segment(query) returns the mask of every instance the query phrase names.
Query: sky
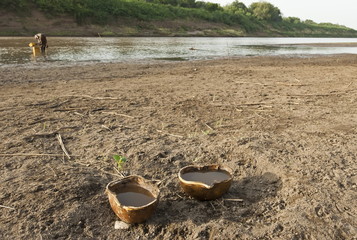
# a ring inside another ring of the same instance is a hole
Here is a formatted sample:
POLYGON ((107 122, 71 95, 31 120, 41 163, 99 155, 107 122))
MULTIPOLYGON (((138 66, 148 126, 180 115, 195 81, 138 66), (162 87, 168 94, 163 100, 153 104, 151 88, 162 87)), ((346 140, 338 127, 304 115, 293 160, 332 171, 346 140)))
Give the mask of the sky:
MULTIPOLYGON (((357 30, 357 0, 265 0, 268 2, 279 8, 284 18, 285 17, 297 17, 303 20, 310 19, 317 23, 328 22, 330 23, 343 25, 357 30)), ((208 2, 217 3, 224 6, 233 2, 235 0, 202 0, 208 2)), ((261 0, 238 0, 243 3, 248 7, 251 3, 255 2, 259 2, 261 0)))

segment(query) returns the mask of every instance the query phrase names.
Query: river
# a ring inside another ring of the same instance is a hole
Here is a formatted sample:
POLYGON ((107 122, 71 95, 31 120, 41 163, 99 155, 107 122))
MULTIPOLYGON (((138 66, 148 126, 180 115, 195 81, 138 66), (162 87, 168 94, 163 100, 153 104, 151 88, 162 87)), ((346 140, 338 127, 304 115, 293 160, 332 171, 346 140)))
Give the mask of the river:
POLYGON ((319 46, 307 45, 310 43, 357 43, 357 38, 226 38, 220 37, 216 38, 202 37, 147 37, 143 38, 133 37, 108 38, 92 37, 48 37, 48 44, 49 46, 46 57, 33 57, 31 48, 27 45, 34 41, 33 37, 0 37, 0 67, 15 65, 33 66, 40 65, 69 65, 102 62, 175 61, 203 60, 230 57, 259 56, 296 56, 303 57, 315 55, 338 54, 357 54, 357 46, 319 46))

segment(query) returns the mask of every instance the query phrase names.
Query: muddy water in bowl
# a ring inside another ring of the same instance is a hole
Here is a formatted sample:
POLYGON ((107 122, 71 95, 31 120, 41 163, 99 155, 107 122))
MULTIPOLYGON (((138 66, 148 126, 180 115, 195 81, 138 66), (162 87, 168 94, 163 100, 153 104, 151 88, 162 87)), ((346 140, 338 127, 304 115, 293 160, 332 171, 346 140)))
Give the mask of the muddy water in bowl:
POLYGON ((127 206, 140 207, 148 204, 156 200, 156 199, 151 192, 143 188, 139 187, 133 187, 131 186, 126 189, 122 189, 124 191, 117 194, 117 198, 120 204, 127 206))
POLYGON ((181 169, 179 173, 180 184, 184 191, 189 195, 199 200, 212 200, 221 197, 224 193, 228 191, 232 181, 232 176, 231 171, 229 168, 218 165, 209 165, 207 166, 188 166, 181 169))
POLYGON ((182 174, 181 176, 184 180, 189 181, 200 182, 205 184, 211 186, 217 183, 228 180, 232 177, 230 175, 227 171, 219 170, 216 170, 212 171, 206 171, 190 172, 182 174))
POLYGON ((106 192, 108 196, 109 202, 114 213, 123 221, 129 223, 140 223, 146 221, 154 212, 158 203, 159 197, 160 192, 156 184, 143 178, 139 176, 129 176, 120 180, 111 182, 107 185, 106 192))

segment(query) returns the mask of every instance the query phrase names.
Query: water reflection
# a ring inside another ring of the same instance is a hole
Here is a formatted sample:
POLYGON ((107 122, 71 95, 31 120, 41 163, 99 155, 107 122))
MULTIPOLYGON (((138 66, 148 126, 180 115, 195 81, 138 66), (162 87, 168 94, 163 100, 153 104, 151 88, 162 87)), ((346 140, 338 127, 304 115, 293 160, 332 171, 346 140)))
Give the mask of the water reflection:
POLYGON ((348 47, 334 47, 299 45, 306 43, 335 43, 352 42, 357 43, 357 38, 255 38, 170 38, 166 37, 160 38, 86 38, 48 37, 49 47, 47 51, 48 56, 46 58, 41 56, 34 58, 30 55, 32 51, 28 44, 33 41, 32 37, 0 37, 0 66, 15 65, 23 64, 31 66, 31 64, 78 64, 96 62, 123 62, 146 61, 174 61, 209 59, 234 56, 273 55, 294 55, 307 56, 313 54, 335 54, 348 53, 357 54, 357 48, 352 46, 348 47))

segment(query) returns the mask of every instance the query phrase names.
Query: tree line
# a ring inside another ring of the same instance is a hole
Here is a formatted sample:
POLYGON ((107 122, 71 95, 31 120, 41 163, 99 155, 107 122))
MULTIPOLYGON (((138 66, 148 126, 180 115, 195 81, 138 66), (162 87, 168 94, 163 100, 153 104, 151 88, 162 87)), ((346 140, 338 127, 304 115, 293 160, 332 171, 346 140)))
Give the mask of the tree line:
POLYGON ((268 25, 278 29, 281 31, 292 32, 299 29, 308 28, 314 30, 318 29, 323 29, 343 31, 349 31, 355 34, 355 30, 342 26, 328 23, 318 24, 310 20, 302 21, 296 17, 289 17, 283 18, 280 9, 268 2, 254 2, 250 6, 246 6, 243 2, 237 0, 223 7, 218 4, 214 3, 192 0, 0 0, 0 9, 4 9, 19 12, 23 14, 31 8, 37 8, 51 15, 68 14, 74 17, 79 24, 95 23, 96 24, 106 24, 112 20, 120 17, 133 18, 144 21, 166 20, 179 19, 197 19, 205 21, 221 23, 233 26, 240 26, 246 33, 264 31, 268 25))

